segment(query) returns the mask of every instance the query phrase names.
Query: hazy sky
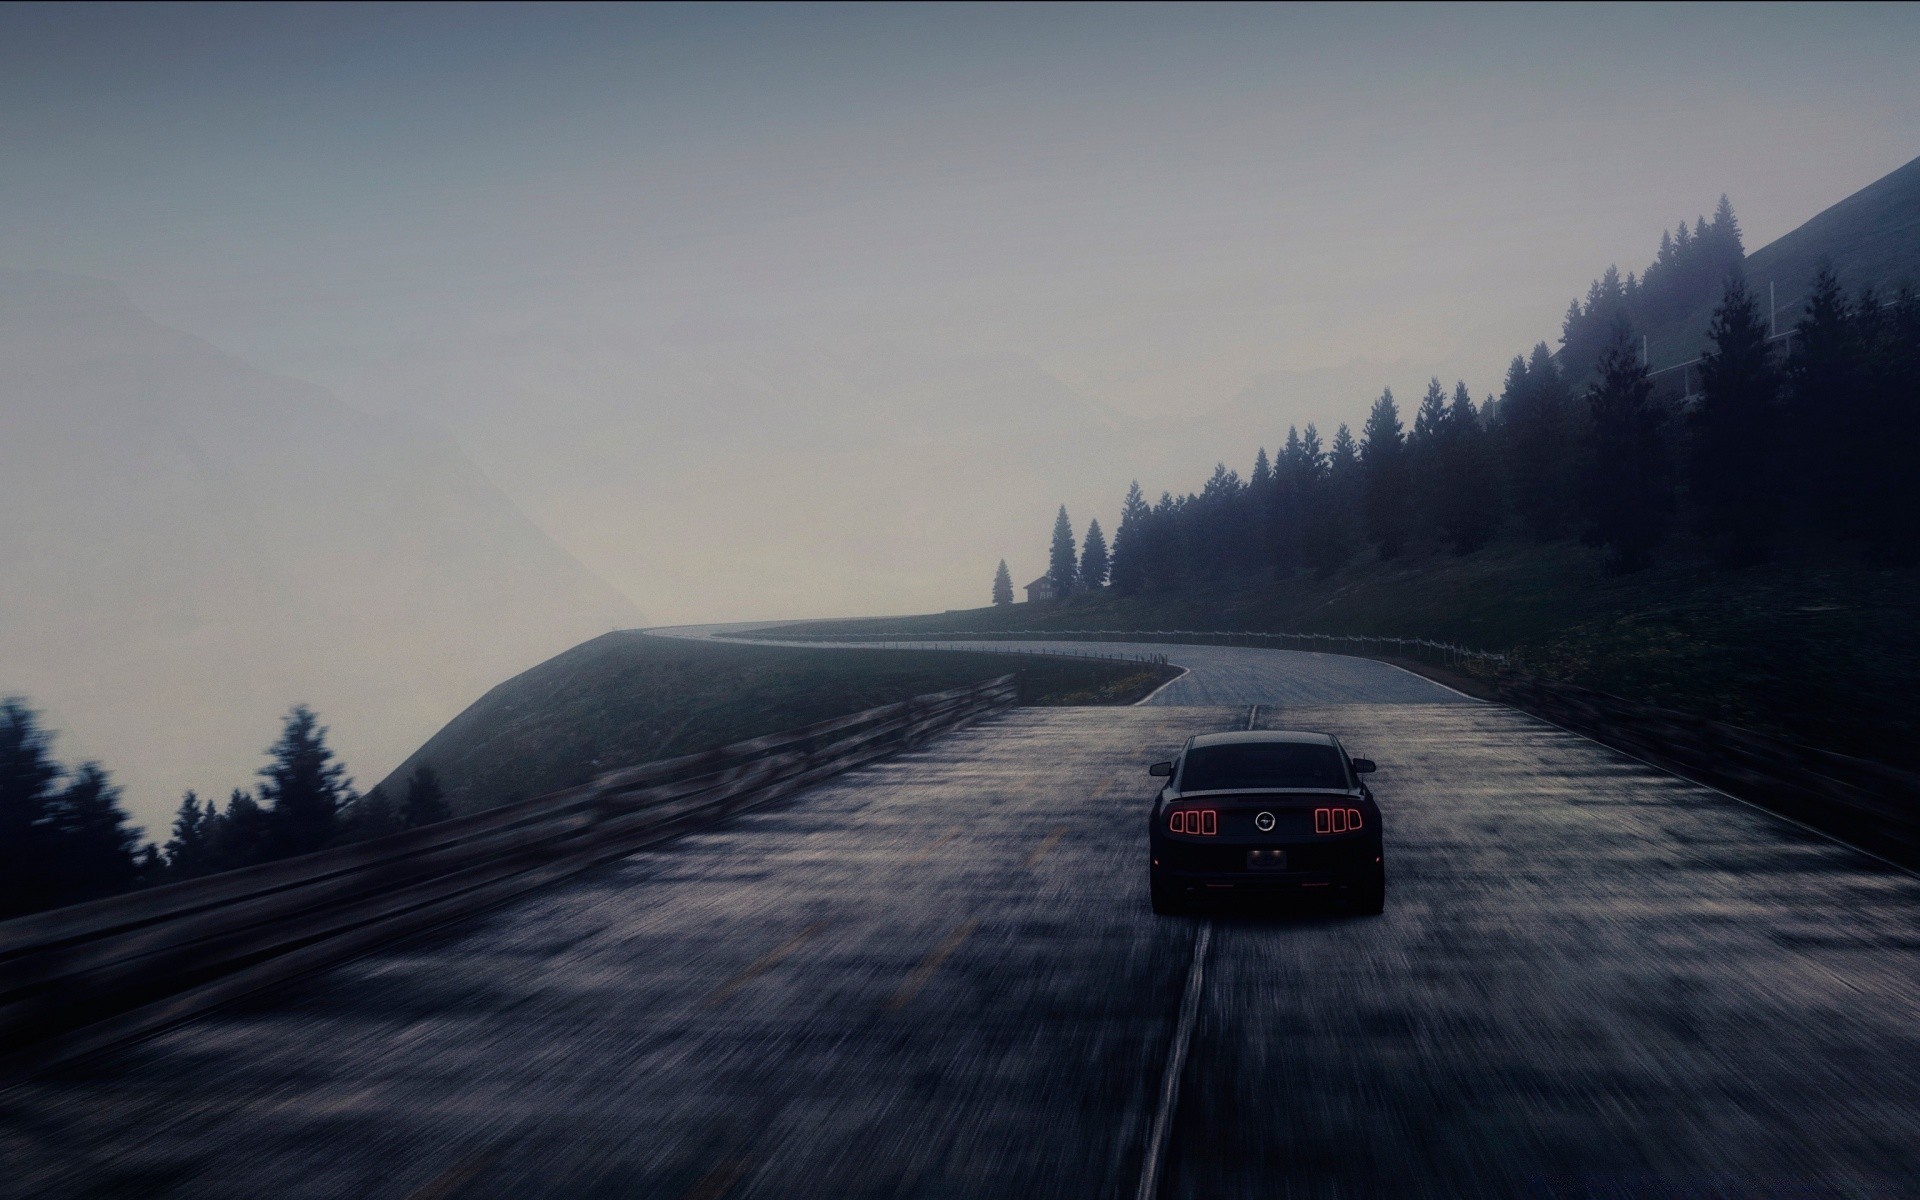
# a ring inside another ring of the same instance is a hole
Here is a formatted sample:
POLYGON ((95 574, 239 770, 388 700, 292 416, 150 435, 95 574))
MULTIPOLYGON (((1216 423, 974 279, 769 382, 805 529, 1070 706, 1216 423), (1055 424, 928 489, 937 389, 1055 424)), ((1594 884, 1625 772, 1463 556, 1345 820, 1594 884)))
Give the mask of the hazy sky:
MULTIPOLYGON (((648 387, 666 348, 697 347, 710 365, 741 339, 856 371, 871 362, 999 356, 1029 364, 1124 421, 1214 409, 1274 372, 1321 372, 1323 394, 1281 395, 1273 422, 1360 410, 1382 383, 1414 394, 1432 372, 1492 390, 1507 357, 1556 332, 1565 303, 1610 262, 1643 267, 1661 230, 1732 195, 1752 249, 1920 153, 1920 6, 1716 7, 590 7, 13 6, 0 10, 0 262, 114 279, 150 313, 272 370, 327 386, 361 408, 412 413, 448 427, 548 532, 659 619, 692 619, 974 604, 992 561, 914 573, 911 584, 826 578, 767 599, 702 581, 695 549, 647 550, 648 529, 589 528, 564 437, 517 461, 526 433, 509 410, 548 402, 524 381, 582 360, 554 411, 618 409, 622 434, 642 441, 692 391, 648 387)), ((995 537, 1034 525, 1020 573, 1037 571, 1049 514, 988 510, 995 537)), ((725 548, 749 536, 727 516, 700 543, 725 548)), ((793 406, 833 406, 832 385, 794 391, 793 406)), ((784 367, 761 365, 761 386, 780 396, 784 367)))

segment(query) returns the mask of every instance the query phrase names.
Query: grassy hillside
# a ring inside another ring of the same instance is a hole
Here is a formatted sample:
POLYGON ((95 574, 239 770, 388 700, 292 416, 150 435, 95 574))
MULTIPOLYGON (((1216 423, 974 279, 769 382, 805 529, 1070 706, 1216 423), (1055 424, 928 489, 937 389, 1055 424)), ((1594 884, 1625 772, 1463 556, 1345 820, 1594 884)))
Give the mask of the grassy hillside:
POLYGON ((1429 637, 1516 655, 1526 670, 1883 761, 1920 764, 1920 572, 1872 570, 1841 559, 1813 559, 1731 572, 1676 558, 1633 577, 1607 577, 1595 553, 1572 543, 1538 546, 1507 543, 1464 557, 1420 553, 1389 562, 1369 561, 1331 576, 1126 598, 1111 595, 886 621, 818 622, 790 628, 815 633, 841 631, 1117 629, 1229 629, 1429 637))
POLYGON ((1110 662, 958 652, 847 652, 693 642, 622 631, 595 638, 496 686, 431 738, 384 782, 389 795, 404 796, 404 782, 418 764, 429 763, 442 776, 456 812, 467 812, 580 783, 604 771, 745 739, 1016 671, 1024 673, 1024 699, 1031 704, 1130 704, 1173 674, 1165 669, 1110 662))
MULTIPOLYGON (((1782 330, 1799 318, 1802 304, 1822 257, 1831 259, 1850 295, 1869 284, 1884 295, 1904 284, 1920 285, 1920 162, 1920 157, 1826 209, 1779 239, 1747 255, 1744 270, 1764 306, 1769 283, 1774 284, 1782 330)), ((1683 318, 1648 332, 1651 361, 1658 367, 1694 358, 1703 349, 1716 296, 1683 318)))

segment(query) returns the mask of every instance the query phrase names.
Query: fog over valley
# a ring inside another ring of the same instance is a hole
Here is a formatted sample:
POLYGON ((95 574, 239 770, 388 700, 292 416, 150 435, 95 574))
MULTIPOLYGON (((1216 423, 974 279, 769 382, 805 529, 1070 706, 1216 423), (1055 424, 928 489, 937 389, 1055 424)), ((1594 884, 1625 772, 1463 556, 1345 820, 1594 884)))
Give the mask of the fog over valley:
MULTIPOLYGON (((1196 489, 1219 460, 1243 474, 1294 425, 1355 426, 1388 385, 1409 412, 1432 376, 1484 398, 1605 268, 1643 269, 1662 232, 1731 196, 1754 250, 1915 158, 1920 127, 1909 56, 1920 22, 1914 9, 1788 10, 1767 21, 1708 9, 1294 8, 498 8, 11 9, 0 14, 0 690, 43 710, 65 759, 101 758, 151 832, 190 786, 215 796, 247 784, 289 706, 312 704, 362 788, 371 785, 492 685, 598 633, 656 623, 877 615, 979 607, 1003 557, 1017 586, 1043 573, 1055 508, 1113 529, 1131 479, 1152 498, 1196 489)), ((1694 354, 1705 313, 1653 334, 1654 367, 1694 354)), ((1798 302, 1810 264, 1781 252, 1781 307, 1798 302)), ((1847 282, 1875 282, 1863 252, 1847 282)))
POLYGON ((555 545, 476 470, 444 434, 394 418, 368 417, 315 388, 261 372, 194 338, 151 322, 110 284, 44 272, 0 271, 0 537, 0 656, 7 690, 32 697, 61 729, 64 754, 104 758, 127 788, 135 815, 156 827, 185 786, 216 794, 248 784, 280 714, 297 701, 317 707, 361 763, 393 765, 429 732, 502 677, 595 634, 642 620, 634 605, 555 545))

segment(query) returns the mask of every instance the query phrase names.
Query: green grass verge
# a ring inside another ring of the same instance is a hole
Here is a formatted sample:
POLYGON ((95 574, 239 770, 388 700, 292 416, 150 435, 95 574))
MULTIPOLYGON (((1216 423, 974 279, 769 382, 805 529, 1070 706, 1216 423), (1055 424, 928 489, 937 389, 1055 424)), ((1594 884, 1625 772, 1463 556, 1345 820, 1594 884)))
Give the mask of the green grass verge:
POLYGON ((1014 672, 1023 674, 1023 702, 1030 704, 1124 704, 1137 700, 1179 672, 1125 662, 967 652, 814 650, 667 639, 624 630, 598 637, 496 686, 431 738, 384 782, 389 796, 404 797, 404 782, 418 764, 428 763, 441 775, 456 813, 466 813, 585 782, 599 773, 643 762, 690 753, 1014 672))
POLYGON ((792 632, 1032 631, 1081 628, 1255 630, 1432 638, 1513 655, 1524 670, 1852 754, 1904 765, 1920 765, 1920 571, 1870 569, 1840 557, 1799 559, 1730 572, 1679 557, 1632 577, 1608 577, 1593 552, 1570 542, 1546 546, 1501 544, 1466 557, 1427 553, 1360 564, 1334 575, 1128 598, 1109 595, 910 618, 794 625, 792 632))

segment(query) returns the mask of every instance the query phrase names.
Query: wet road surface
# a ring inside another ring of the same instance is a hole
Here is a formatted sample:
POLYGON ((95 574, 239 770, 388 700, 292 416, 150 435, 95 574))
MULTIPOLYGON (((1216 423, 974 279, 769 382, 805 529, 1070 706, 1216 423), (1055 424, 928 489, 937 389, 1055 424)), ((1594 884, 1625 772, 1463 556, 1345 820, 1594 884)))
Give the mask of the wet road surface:
POLYGON ((831 782, 782 806, 632 858, 440 936, 355 963, 278 996, 179 1029, 88 1070, 0 1094, 0 1194, 197 1196, 1135 1197, 1201 929, 1208 939, 1158 1179, 1160 1196, 1907 1196, 1920 1192, 1920 880, 1504 707, 1452 702, 1264 706, 1257 723, 1337 731, 1355 753, 1376 757, 1391 885, 1384 917, 1298 907, 1155 919, 1144 898, 1146 767, 1192 733, 1244 726, 1246 706, 1018 710, 831 782))
POLYGON ((1305 706, 1357 703, 1473 703, 1460 693, 1398 667, 1367 658, 1305 651, 1150 642, 1081 642, 1026 639, 892 642, 886 644, 798 642, 744 637, 752 625, 735 624, 670 627, 648 630, 652 635, 703 640, 730 632, 729 642, 864 651, 892 649, 933 649, 980 652, 1166 656, 1171 663, 1187 668, 1188 672, 1145 700, 1144 704, 1185 706, 1273 704, 1305 706))

